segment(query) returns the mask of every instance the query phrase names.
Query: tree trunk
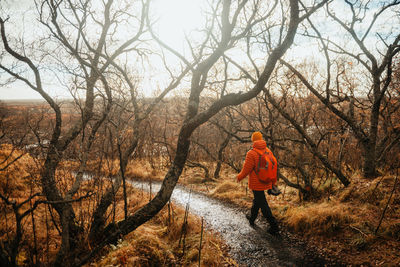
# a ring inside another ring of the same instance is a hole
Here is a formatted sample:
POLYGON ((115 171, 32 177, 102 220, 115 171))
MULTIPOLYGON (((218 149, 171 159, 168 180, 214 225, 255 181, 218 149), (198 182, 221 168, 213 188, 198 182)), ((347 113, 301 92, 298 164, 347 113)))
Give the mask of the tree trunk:
POLYGON ((363 165, 363 174, 365 178, 374 178, 378 176, 378 174, 376 170, 376 149, 375 145, 370 142, 369 142, 364 146, 363 165))
POLYGON ((71 248, 73 252, 78 246, 80 237, 83 233, 83 228, 77 225, 75 221, 75 214, 71 203, 65 201, 65 199, 61 197, 61 194, 56 185, 55 178, 55 172, 60 160, 55 147, 50 147, 45 163, 43 167, 43 172, 41 176, 42 187, 47 199, 51 202, 52 207, 56 210, 60 217, 62 232, 62 242, 61 247, 56 259, 55 265, 65 265, 64 258, 67 254, 72 255, 71 248))
POLYGON ((229 143, 230 140, 232 136, 229 133, 228 135, 220 146, 219 149, 218 153, 217 162, 216 168, 214 172, 214 178, 219 178, 220 176, 220 171, 222 166, 223 158, 223 153, 225 149, 229 143))
MULTIPOLYGON (((205 85, 208 72, 221 56, 230 44, 228 38, 233 29, 228 19, 229 15, 230 1, 224 1, 223 10, 222 29, 223 35, 218 47, 207 59, 198 64, 198 66, 193 72, 191 84, 191 91, 185 119, 179 133, 175 157, 164 179, 160 189, 156 196, 147 204, 126 219, 117 223, 109 224, 99 235, 99 242, 96 242, 96 247, 77 264, 83 264, 96 254, 106 245, 112 242, 116 242, 120 237, 126 235, 155 216, 168 202, 185 165, 190 147, 190 137, 195 129, 208 120, 224 108, 231 105, 239 105, 257 96, 264 87, 274 69, 277 62, 290 46, 293 42, 296 31, 300 22, 298 1, 294 0, 290 0, 290 20, 285 38, 276 48, 272 50, 266 62, 265 67, 254 87, 245 93, 234 93, 225 95, 213 103, 204 111, 198 113, 199 101, 199 97, 205 85)), ((310 14, 318 8, 314 8, 310 14)))
POLYGON ((364 147, 364 152, 363 173, 364 177, 369 178, 373 178, 378 176, 376 169, 376 151, 378 130, 379 116, 380 112, 381 100, 380 95, 381 95, 379 75, 374 73, 374 82, 373 86, 374 98, 373 104, 370 116, 370 122, 369 133, 367 141, 363 143, 364 147))

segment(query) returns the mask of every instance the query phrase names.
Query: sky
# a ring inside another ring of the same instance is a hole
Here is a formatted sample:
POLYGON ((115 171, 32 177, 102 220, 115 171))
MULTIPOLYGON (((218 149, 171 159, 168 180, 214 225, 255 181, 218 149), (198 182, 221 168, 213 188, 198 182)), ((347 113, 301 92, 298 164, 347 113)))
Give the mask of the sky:
POLYGON ((171 46, 178 48, 183 46, 185 34, 188 34, 192 31, 201 27, 204 22, 204 19, 201 11, 205 2, 204 0, 157 0, 152 3, 152 5, 155 9, 153 13, 154 17, 158 18, 156 29, 160 38, 167 41, 171 46))
MULTIPOLYGON (((185 34, 193 34, 193 31, 199 28, 205 23, 202 11, 208 1, 202 0, 152 0, 152 17, 157 19, 154 28, 159 38, 182 53, 188 52, 185 39, 185 34)), ((28 41, 36 36, 38 27, 33 0, 0 0, 2 4, 0 8, 1 15, 5 14, 10 15, 10 20, 7 26, 11 31, 14 37, 23 38, 28 41)), ((308 41, 303 41, 305 38, 296 37, 295 42, 296 45, 291 47, 284 57, 290 60, 300 62, 306 59, 314 58, 322 60, 316 44, 308 41)), ((41 99, 40 95, 25 85, 21 82, 17 82, 0 87, 0 100, 11 99, 41 99)), ((151 59, 154 65, 152 70, 159 76, 152 75, 147 77, 143 80, 144 86, 157 88, 167 76, 167 73, 161 74, 162 67, 159 59, 151 59), (161 80, 159 85, 157 79, 161 80)), ((69 93, 60 87, 55 79, 48 78, 43 82, 47 92, 58 98, 70 98, 69 93)), ((332 31, 336 29, 330 24, 326 24, 326 31, 332 31)), ((4 83, 6 75, 0 71, 0 82, 4 83)), ((324 19, 324 10, 319 13, 319 19, 324 19)), ((340 10, 340 5, 343 5, 343 1, 336 1, 338 6, 337 10, 340 10)), ((0 49, 4 48, 0 44, 0 49)), ((344 15, 339 12, 338 15, 344 15)), ((335 36, 341 38, 344 36, 335 36)))
MULTIPOLYGON (((180 50, 185 46, 185 35, 198 28, 204 23, 200 10, 207 1, 197 0, 154 0, 152 3, 152 16, 158 19, 155 28, 159 37, 175 49, 180 50)), ((3 14, 11 17, 7 26, 15 36, 26 39, 34 38, 31 34, 35 28, 39 26, 36 17, 35 6, 33 0, 0 0, 2 3, 3 14)), ((11 84, 0 86, 0 100, 17 99, 41 99, 40 95, 27 86, 22 82, 17 81, 11 84)), ((53 83, 51 79, 44 81, 44 86, 49 93, 57 98, 70 98, 70 93, 60 88, 57 83, 53 83)), ((4 84, 5 73, 0 72, 0 81, 4 84)), ((161 68, 161 66, 154 66, 154 68, 161 68)), ((145 83, 152 83, 149 79, 145 83)), ((156 65, 160 65, 159 61, 156 65)), ((4 47, 0 46, 1 50, 4 47)), ((157 83, 156 85, 152 87, 157 87, 157 83)))
MULTIPOLYGON (((18 37, 26 37, 26 32, 33 29, 28 25, 34 25, 34 6, 32 0, 0 0, 2 12, 1 13, 3 20, 6 16, 10 16, 9 22, 6 26, 12 29, 16 33, 18 37), (18 17, 18 20, 11 19, 18 17)), ((6 85, 0 84, 0 100, 15 99, 41 99, 41 96, 30 88, 27 87, 24 83, 20 82, 16 82, 6 85)), ((1 83, 3 83, 5 78, 4 76, 8 76, 2 72, 0 72, 1 83)), ((0 49, 2 50, 4 49, 1 44, 0 49)))

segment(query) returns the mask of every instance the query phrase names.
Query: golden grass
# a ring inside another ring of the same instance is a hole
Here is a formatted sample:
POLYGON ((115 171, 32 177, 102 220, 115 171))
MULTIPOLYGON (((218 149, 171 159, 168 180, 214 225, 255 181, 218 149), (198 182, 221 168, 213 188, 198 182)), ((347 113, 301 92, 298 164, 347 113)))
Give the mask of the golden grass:
MULTIPOLYGON (((88 265, 95 266, 116 265, 129 266, 157 266, 174 265, 197 266, 201 231, 201 220, 193 215, 188 216, 187 232, 185 242, 185 251, 183 255, 183 243, 178 244, 181 237, 184 214, 184 209, 173 205, 167 205, 157 216, 128 235, 116 245, 109 246, 103 253, 103 257, 88 265)), ((33 229, 33 219, 35 223, 36 243, 38 251, 37 259, 45 265, 53 260, 60 246, 60 237, 51 219, 50 211, 47 206, 42 204, 34 212, 33 217, 27 216, 23 221, 24 234, 17 260, 18 265, 25 266, 30 264, 31 253, 34 246, 33 229)), ((40 192, 40 187, 38 181, 36 181, 40 162, 36 162, 29 154, 24 154, 21 158, 1 173, 0 190, 18 203, 28 198, 32 192, 40 192)), ((234 261, 227 256, 227 250, 221 238, 208 230, 204 229, 202 244, 201 257, 202 266, 237 265, 234 261)), ((73 182, 75 176, 70 172, 78 168, 77 162, 62 161, 57 169, 56 178, 61 192, 68 190, 73 182)), ((13 238, 15 231, 15 218, 11 208, 5 206, 1 200, 2 215, 0 229, 0 240, 4 242, 13 238)), ((87 233, 93 208, 98 198, 95 196, 73 204, 78 222, 83 225, 87 233)), ((152 179, 158 174, 150 170, 148 164, 138 161, 133 161, 128 165, 127 176, 136 179, 152 179)), ((127 186, 130 215, 147 203, 149 198, 148 194, 127 186)), ((110 179, 94 179, 83 182, 77 197, 84 195, 89 191, 98 192, 110 186, 110 179)), ((117 207, 108 209, 109 221, 114 217, 116 221, 124 219, 122 189, 116 196, 117 207)), ((4 146, 0 150, 0 163, 12 152, 12 147, 4 146)), ((104 165, 102 172, 111 174, 117 166, 113 163, 104 165)), ((15 150, 8 161, 4 162, 2 166, 22 154, 22 151, 15 150)), ((55 220, 58 224, 58 217, 55 211, 51 210, 55 220)), ((86 240, 84 241, 81 249, 88 249, 86 240)), ((21 208, 21 212, 30 207, 28 203, 21 208)), ((90 162, 90 166, 95 167, 97 162, 90 162)), ((40 199, 36 197, 32 202, 40 199)))
MULTIPOLYGON (((343 190, 339 184, 323 185, 330 188, 320 190, 322 199, 326 199, 329 193, 331 201, 307 202, 299 202, 296 190, 280 185, 283 194, 278 197, 267 197, 274 215, 295 232, 307 238, 330 254, 337 255, 350 264, 370 264, 381 263, 390 266, 400 265, 398 250, 400 239, 400 188, 399 183, 392 198, 388 201, 395 177, 386 175, 372 180, 363 179, 358 172, 351 177, 351 185, 343 190), (388 202, 389 206, 377 235, 374 233, 382 213, 388 202)), ((182 255, 182 244, 179 246, 184 214, 184 209, 173 206, 173 216, 168 216, 167 206, 154 218, 129 235, 115 247, 110 246, 103 256, 91 264, 95 266, 118 265, 138 266, 173 265, 197 266, 200 231, 200 219, 189 215, 189 221, 185 255, 182 255)), ((179 182, 206 193, 212 197, 248 208, 252 201, 252 192, 246 189, 247 183, 234 183, 235 174, 224 171, 219 179, 204 182, 202 170, 191 169, 184 172, 179 182)), ((1 174, 0 189, 17 201, 22 201, 29 195, 31 189, 40 191, 37 185, 37 162, 27 154, 1 174)), ((51 223, 48 231, 44 230, 46 222, 50 220, 49 212, 44 205, 38 208, 35 214, 39 258, 44 262, 51 261, 60 245, 58 233, 51 223)), ((202 266, 235 265, 227 256, 223 242, 208 231, 205 235, 202 251, 202 266)), ((149 164, 143 161, 132 161, 128 163, 127 177, 133 179, 147 179, 161 180, 163 175, 152 170, 149 164)), ((65 161, 60 164, 57 175, 63 191, 70 187, 72 180, 71 169, 76 169, 78 163, 65 161)), ((148 194, 128 188, 129 198, 129 211, 134 212, 149 200, 148 194)), ((28 257, 28 249, 33 243, 31 218, 26 217, 24 224, 26 246, 20 251, 19 264, 23 265, 23 261, 28 257)), ((8 221, 0 226, 0 240, 7 240, 14 230, 12 223, 13 217, 9 207, 0 219, 8 221)), ((95 202, 92 197, 87 208, 85 201, 73 204, 77 212, 77 220, 88 223, 89 214, 95 202)), ((96 171, 99 167, 104 175, 116 175, 119 167, 117 161, 111 161, 106 164, 93 161, 89 165, 96 171)), ((96 181, 84 182, 79 194, 82 195, 89 190, 103 190, 110 184, 109 180, 96 181)), ((122 194, 117 195, 116 220, 123 219, 122 194)), ((0 151, 0 163, 11 151, 12 147, 3 147, 0 151)), ((17 157, 21 151, 16 151, 13 157, 17 157)))
POLYGON ((289 208, 286 212, 284 221, 294 231, 303 233, 307 235, 314 234, 319 234, 324 235, 335 234, 339 231, 344 228, 350 223, 354 221, 354 219, 351 213, 351 207, 339 202, 334 203, 326 202, 321 203, 289 208))
MULTIPOLYGON (((186 227, 185 252, 183 255, 183 238, 182 231, 184 223, 184 209, 172 204, 167 206, 151 220, 140 227, 128 235, 115 246, 111 245, 101 258, 88 265, 91 266, 121 265, 136 266, 172 266, 176 265, 191 266, 198 266, 198 260, 201 231, 201 219, 189 214, 186 227)), ((201 258, 202 266, 210 266, 237 265, 234 261, 228 257, 226 248, 219 236, 204 229, 202 243, 201 258)), ((133 189, 136 193, 136 198, 131 200, 131 205, 135 205, 134 210, 145 204, 143 194, 133 189)), ((117 216, 121 217, 121 213, 117 216)))
POLYGON ((38 171, 35 162, 31 156, 18 149, 13 149, 12 145, 0 145, 0 169, 6 168, 2 171, 0 171, 0 192, 4 195, 15 198, 21 197, 17 193, 26 189, 26 185, 32 183, 35 179, 38 171))
POLYGON ((246 191, 246 187, 239 183, 225 180, 217 184, 214 189, 210 191, 210 195, 213 197, 227 202, 236 204, 241 206, 250 207, 252 199, 252 195, 251 191, 247 190, 246 191))
MULTIPOLYGON (((400 180, 393 196, 389 201, 390 194, 393 188, 395 176, 386 175, 372 180, 363 178, 359 172, 355 171, 351 178, 351 184, 346 189, 334 179, 321 185, 321 188, 317 188, 318 200, 305 202, 299 199, 297 190, 286 186, 282 182, 278 182, 280 188, 283 193, 277 197, 267 196, 273 214, 278 218, 280 222, 292 231, 327 253, 336 256, 351 265, 376 265, 399 266, 398 248, 400 244, 400 180), (389 204, 377 235, 374 234, 379 223, 382 213, 388 203, 389 204)), ((233 182, 236 173, 224 172, 223 177, 207 184, 207 192, 198 183, 190 186, 195 190, 206 192, 211 196, 244 207, 251 207, 252 195, 251 191, 246 191, 244 181, 240 184, 233 182)), ((191 180, 184 175, 182 180, 186 183, 191 180)))
MULTIPOLYGON (((24 201, 34 194, 42 191, 39 185, 40 160, 36 160, 27 153, 14 148, 10 145, 2 145, 0 149, 0 168, 4 168, 9 163, 14 161, 11 165, 4 170, 0 172, 0 192, 11 201, 15 201, 18 204, 24 201), (14 160, 20 157, 16 162, 14 160)), ((17 264, 23 266, 29 264, 29 251, 34 247, 33 226, 32 220, 35 222, 36 244, 38 251, 37 257, 40 261, 45 263, 49 257, 49 253, 54 255, 60 244, 57 232, 53 225, 49 226, 46 231, 46 222, 50 222, 50 215, 46 206, 42 204, 37 207, 33 214, 25 217, 22 222, 23 234, 20 251, 17 260, 17 264)), ((15 215, 10 205, 5 205, 5 201, 0 201, 0 206, 2 211, 0 217, 1 222, 0 227, 0 241, 5 242, 13 239, 16 231, 15 215)), ((19 209, 19 214, 21 214, 31 207, 34 202, 44 198, 39 196, 34 198, 19 209)))
MULTIPOLYGON (((161 180, 164 178, 160 173, 155 170, 151 168, 150 164, 144 160, 129 160, 125 173, 125 175, 128 179, 141 180, 161 180)), ((94 173, 98 173, 101 175, 108 177, 115 176, 119 174, 119 161, 117 160, 104 159, 102 163, 97 160, 89 160, 87 164, 87 171, 94 173)))
POLYGON ((228 192, 229 194, 233 191, 240 191, 240 185, 237 183, 236 183, 229 181, 224 181, 224 182, 216 186, 214 190, 211 193, 211 195, 216 196, 221 196, 219 197, 226 196, 228 192))

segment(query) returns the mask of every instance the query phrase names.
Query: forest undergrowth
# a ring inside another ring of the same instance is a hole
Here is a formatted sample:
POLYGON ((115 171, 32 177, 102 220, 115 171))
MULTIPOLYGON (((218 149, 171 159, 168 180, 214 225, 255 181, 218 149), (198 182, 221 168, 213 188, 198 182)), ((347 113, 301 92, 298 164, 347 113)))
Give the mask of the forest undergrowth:
MULTIPOLYGON (((283 227, 327 255, 332 255, 349 265, 400 266, 398 251, 400 244, 400 191, 399 186, 394 187, 396 175, 385 175, 372 179, 365 179, 357 171, 352 175, 350 187, 345 188, 333 179, 328 179, 315 188, 314 198, 306 201, 294 189, 287 186, 282 182, 278 182, 282 193, 279 197, 267 197, 273 212, 277 216, 283 227)), ((228 250, 223 241, 217 234, 205 229, 202 236, 201 219, 189 214, 186 221, 184 208, 169 204, 157 216, 122 239, 117 244, 105 247, 89 266, 123 265, 136 266, 175 265, 198 266, 200 239, 202 243, 201 256, 202 266, 237 265, 228 255, 228 250)), ((46 204, 40 204, 31 216, 27 216, 23 221, 23 241, 17 259, 18 265, 28 265, 34 262, 48 263, 53 260, 60 245, 60 238, 56 213, 46 204)), ((187 167, 181 177, 179 183, 217 199, 243 207, 250 208, 253 194, 247 189, 247 179, 240 184, 235 181, 236 174, 224 169, 219 179, 205 179, 203 173, 197 169, 187 167)), ((38 174, 38 167, 42 163, 27 154, 22 154, 16 151, 12 157, 3 162, 1 167, 16 158, 21 157, 6 169, 0 187, 2 194, 19 203, 36 193, 40 193, 38 174)), ((153 169, 147 161, 133 161, 128 164, 126 175, 128 179, 152 182, 163 180, 163 171, 153 169)), ((0 238, 3 242, 10 239, 15 230, 14 217, 11 207, 3 204, 1 214, 0 238)), ((129 213, 133 213, 149 201, 151 196, 147 193, 128 186, 129 213)), ((87 227, 96 198, 84 198, 73 205, 78 211, 78 219, 87 227)), ((72 184, 72 171, 77 168, 77 162, 63 161, 57 174, 61 186, 67 188, 72 184)), ((107 177, 115 176, 118 169, 118 163, 103 164, 93 161, 88 164, 88 171, 107 177)), ((119 221, 124 215, 122 189, 115 198, 115 205, 109 211, 109 220, 119 221)), ((91 190, 93 181, 86 181, 78 193, 77 198, 87 195, 91 190)), ((41 200, 41 195, 20 207, 20 214, 30 208, 34 200, 41 200)), ((10 154, 9 147, 3 147, 0 154, 1 159, 10 154)), ((82 250, 90 250, 87 242, 83 242, 82 250)), ((106 178, 104 186, 108 186, 106 178)))
MULTIPOLYGON (((202 227, 201 219, 191 214, 187 214, 184 208, 170 203, 152 219, 114 244, 104 248, 88 266, 198 266, 200 260, 202 266, 235 266, 236 262, 229 257, 226 246, 218 234, 202 227)), ((40 204, 34 211, 32 216, 25 217, 22 222, 23 228, 23 236, 16 262, 18 266, 30 266, 39 262, 45 266, 54 260, 61 242, 59 233, 57 213, 46 204, 40 204)), ((0 151, 0 168, 19 157, 21 157, 2 173, 4 179, 0 179, 0 192, 16 203, 21 203, 35 193, 39 194, 40 190, 37 167, 41 164, 28 154, 24 154, 19 151, 10 152, 10 147, 3 147, 0 151), (6 160, 6 155, 14 155, 6 160)), ((16 229, 15 216, 11 207, 2 203, 1 207, 0 242, 1 246, 12 239, 16 229)), ((87 232, 96 197, 92 197, 73 203, 78 215, 77 221, 81 221, 87 232)), ((129 186, 127 188, 129 213, 133 213, 148 202, 151 196, 147 193, 129 186)), ((57 173, 57 178, 66 189, 71 185, 73 176, 71 172, 78 167, 75 162, 63 161, 57 173)), ((115 197, 115 204, 108 212, 108 219, 116 221, 123 219, 124 213, 122 191, 121 189, 115 197)), ((76 198, 92 193, 92 181, 85 181, 76 198)), ((20 207, 20 214, 31 207, 34 201, 44 200, 40 195, 20 207)), ((83 237, 82 252, 91 251, 87 237, 83 237)), ((139 169, 138 175, 143 175, 143 169, 139 169)))
MULTIPOLYGON (((326 255, 332 255, 349 265, 386 266, 400 266, 400 260, 398 250, 400 243, 400 182, 394 187, 396 180, 396 175, 383 175, 370 180, 362 177, 359 171, 355 171, 351 177, 351 184, 346 188, 334 179, 327 179, 314 189, 314 198, 306 201, 302 199, 297 190, 285 185, 283 181, 277 181, 282 193, 279 197, 267 197, 273 213, 279 220, 282 226, 326 255)), ((250 208, 252 201, 252 192, 247 189, 247 179, 240 183, 235 182, 236 174, 227 170, 222 173, 219 179, 205 179, 202 171, 198 169, 186 168, 180 179, 179 183, 217 199, 243 207, 250 208)), ((163 176, 152 171, 148 163, 142 162, 132 163, 131 179, 149 180, 162 180, 163 176)))
MULTIPOLYGON (((400 244, 400 189, 398 185, 394 188, 396 177, 392 175, 385 175, 372 179, 365 179, 356 171, 351 178, 351 184, 346 188, 335 182, 323 184, 315 192, 316 198, 308 201, 302 200, 297 191, 285 185, 282 181, 278 183, 283 193, 277 197, 267 197, 273 213, 277 216, 283 226, 327 255, 333 255, 348 265, 400 266, 399 250, 400 244)), ((235 174, 227 173, 218 180, 206 183, 207 185, 198 184, 197 189, 207 192, 211 196, 244 207, 251 207, 252 193, 247 190, 247 179, 241 183, 235 182, 235 174)), ((194 174, 188 172, 182 179, 182 183, 190 183, 194 174)))

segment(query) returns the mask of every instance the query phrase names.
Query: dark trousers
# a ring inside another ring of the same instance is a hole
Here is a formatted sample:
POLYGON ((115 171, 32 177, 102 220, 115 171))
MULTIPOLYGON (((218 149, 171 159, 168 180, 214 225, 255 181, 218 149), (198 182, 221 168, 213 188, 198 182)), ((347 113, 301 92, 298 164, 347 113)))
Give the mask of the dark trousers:
POLYGON ((260 208, 263 215, 267 220, 272 228, 277 228, 277 224, 276 220, 272 214, 271 210, 266 199, 264 191, 257 191, 253 190, 254 200, 253 198, 253 203, 251 209, 250 222, 254 222, 257 217, 260 208))

